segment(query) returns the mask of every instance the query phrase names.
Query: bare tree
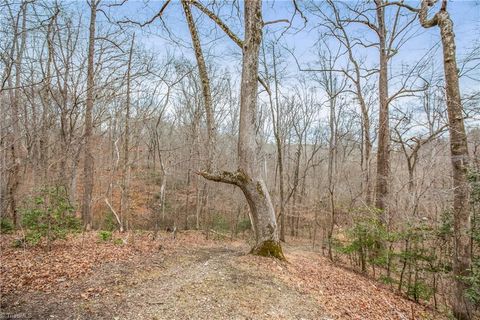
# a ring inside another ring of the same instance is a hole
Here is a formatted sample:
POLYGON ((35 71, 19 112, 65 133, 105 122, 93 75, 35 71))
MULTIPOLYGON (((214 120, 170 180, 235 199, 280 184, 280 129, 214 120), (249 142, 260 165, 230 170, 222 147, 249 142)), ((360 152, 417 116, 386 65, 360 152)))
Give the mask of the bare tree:
POLYGON ((95 30, 97 7, 101 0, 90 0, 90 14, 89 37, 88 53, 87 72, 87 94, 85 116, 85 128, 84 137, 85 141, 84 160, 84 192, 82 208, 82 217, 86 231, 92 228, 92 197, 94 181, 94 157, 92 153, 93 143, 92 139, 93 127, 93 119, 94 95, 95 88, 94 73, 95 38, 95 30))
POLYGON ((256 130, 258 77, 259 53, 262 37, 262 29, 263 25, 261 9, 262 5, 261 0, 245 2, 244 10, 245 32, 245 38, 243 45, 242 79, 241 86, 240 118, 238 148, 238 168, 236 172, 213 173, 204 171, 199 173, 205 178, 213 181, 222 182, 238 186, 244 194, 249 205, 252 224, 254 230, 256 243, 252 250, 254 254, 275 257, 279 259, 284 259, 283 251, 280 244, 275 214, 268 190, 261 176, 260 169, 256 160, 256 130))
POLYGON ((127 67, 126 82, 127 80, 126 89, 125 118, 125 122, 123 150, 123 164, 122 171, 121 194, 120 217, 120 231, 124 231, 124 221, 127 216, 128 218, 129 210, 129 203, 128 199, 129 195, 130 173, 130 165, 129 161, 130 149, 130 120, 131 98, 131 78, 132 60, 135 38, 135 32, 132 37, 129 53, 127 67))
POLYGON ((443 49, 445 83, 450 139, 450 144, 453 178, 453 210, 455 247, 453 261, 453 267, 456 288, 452 301, 454 315, 458 319, 470 319, 470 306, 465 295, 466 285, 461 278, 468 275, 471 263, 471 241, 468 233, 470 229, 469 184, 467 177, 469 158, 467 138, 464 125, 464 120, 460 91, 456 55, 455 36, 453 32, 453 23, 447 10, 447 1, 443 0, 441 8, 430 20, 427 15, 428 9, 437 1, 423 0, 419 14, 419 19, 422 26, 426 28, 439 26, 443 49))
POLYGON ((273 133, 275 140, 277 160, 279 193, 279 205, 278 216, 280 220, 280 240, 285 242, 285 214, 285 185, 284 162, 284 149, 285 133, 282 124, 285 120, 285 114, 282 109, 280 101, 279 77, 277 62, 278 57, 277 56, 275 43, 274 42, 269 46, 271 49, 273 74, 270 76, 269 69, 270 67, 267 63, 265 45, 262 46, 264 72, 266 80, 264 80, 266 90, 268 95, 268 103, 270 107, 272 122, 273 133), (270 84, 270 77, 273 81, 274 91, 273 93, 270 84))
POLYGON ((22 1, 17 19, 22 21, 20 26, 18 26, 18 21, 14 29, 15 34, 13 47, 16 53, 14 58, 15 74, 14 84, 10 77, 7 78, 11 87, 15 88, 9 91, 11 104, 11 119, 13 131, 11 150, 12 158, 14 163, 10 171, 11 172, 8 185, 9 207, 13 222, 15 226, 17 225, 18 201, 18 192, 21 176, 21 166, 24 149, 22 143, 20 127, 20 101, 22 68, 22 64, 26 43, 27 32, 26 28, 27 10, 28 2, 22 1))
POLYGON ((362 118, 362 157, 361 166, 364 174, 365 201, 367 205, 372 205, 372 195, 371 166, 372 140, 371 135, 371 123, 369 110, 364 93, 364 86, 365 78, 371 72, 369 71, 365 72, 365 76, 362 72, 361 64, 354 54, 355 39, 352 40, 345 28, 338 10, 333 1, 327 1, 334 14, 334 19, 324 13, 322 16, 325 21, 329 23, 328 27, 336 39, 344 46, 347 51, 349 60, 353 66, 353 73, 346 69, 344 73, 353 83, 355 88, 354 92, 357 98, 360 107, 362 118))
POLYGON ((340 57, 341 47, 335 48, 331 48, 325 44, 325 52, 321 53, 319 63, 322 70, 316 79, 328 97, 329 115, 328 158, 327 177, 328 175, 328 187, 327 185, 330 211, 330 223, 327 234, 328 240, 328 253, 331 260, 333 260, 332 248, 333 234, 336 216, 336 181, 338 153, 339 143, 339 132, 338 123, 340 104, 340 95, 343 93, 346 86, 346 77, 341 77, 334 71, 340 57))
MULTIPOLYGON (((375 204, 378 209, 384 210, 387 208, 389 175, 390 175, 389 152, 390 136, 388 98, 388 61, 391 48, 387 48, 387 32, 385 22, 385 8, 383 5, 383 0, 375 0, 377 19, 377 25, 373 28, 378 35, 379 41, 379 117, 377 160, 376 189, 376 199, 375 204)), ((384 215, 383 221, 386 222, 384 215)))
MULTIPOLYGON (((190 8, 190 3, 186 0, 182 0, 182 5, 189 29, 197 63, 200 78, 202 86, 203 101, 206 115, 207 131, 207 159, 206 170, 209 171, 215 170, 214 164, 215 159, 216 131, 213 107, 213 102, 210 81, 204 56, 197 30, 190 8)), ((197 193, 196 224, 196 228, 200 229, 200 215, 204 204, 206 203, 208 195, 208 185, 205 181, 197 193)))
POLYGON ((213 105, 210 81, 200 41, 195 23, 187 0, 182 0, 182 4, 191 36, 197 62, 201 83, 207 122, 207 158, 208 156, 206 171, 215 170, 213 166, 215 155, 215 140, 216 130, 214 120, 213 105))

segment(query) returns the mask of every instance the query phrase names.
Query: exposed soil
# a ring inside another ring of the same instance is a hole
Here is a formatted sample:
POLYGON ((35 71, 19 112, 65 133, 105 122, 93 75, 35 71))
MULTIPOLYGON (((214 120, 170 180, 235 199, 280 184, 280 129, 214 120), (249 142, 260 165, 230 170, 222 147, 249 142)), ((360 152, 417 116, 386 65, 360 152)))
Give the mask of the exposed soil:
MULTIPOLYGON (((334 265, 318 254, 299 247, 284 246, 288 263, 247 255, 248 248, 243 242, 203 241, 198 233, 184 233, 175 240, 165 233, 155 245, 143 250, 139 243, 135 254, 126 255, 121 259, 92 265, 88 272, 76 278, 68 279, 53 279, 51 284, 34 290, 22 285, 19 289, 3 291, 2 304, 3 318, 30 319, 413 319, 442 319, 440 315, 421 306, 398 296, 374 282, 334 265)), ((2 268, 2 283, 10 270, 2 268)), ((77 254, 82 255, 82 249, 73 246, 70 250, 78 250, 77 254)), ((11 259, 11 254, 2 254, 2 259, 11 259)))

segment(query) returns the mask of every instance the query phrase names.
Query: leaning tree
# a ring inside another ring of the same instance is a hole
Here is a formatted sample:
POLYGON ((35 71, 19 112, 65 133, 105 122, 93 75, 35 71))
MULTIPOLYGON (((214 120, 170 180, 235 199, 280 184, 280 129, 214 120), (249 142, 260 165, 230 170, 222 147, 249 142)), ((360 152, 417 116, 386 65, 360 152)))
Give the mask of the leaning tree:
POLYGON ((242 47, 243 57, 242 68, 240 108, 240 119, 238 145, 238 169, 234 172, 206 170, 198 173, 209 180, 231 184, 240 187, 250 207, 250 218, 254 232, 256 243, 252 250, 252 253, 265 256, 269 256, 284 259, 282 248, 280 244, 274 208, 266 185, 261 176, 260 169, 256 157, 256 139, 258 82, 259 52, 262 39, 262 31, 263 25, 261 9, 262 5, 261 0, 253 0, 244 3, 245 40, 241 41, 228 30, 225 25, 211 12, 196 1, 191 1, 218 24, 222 29, 242 47))

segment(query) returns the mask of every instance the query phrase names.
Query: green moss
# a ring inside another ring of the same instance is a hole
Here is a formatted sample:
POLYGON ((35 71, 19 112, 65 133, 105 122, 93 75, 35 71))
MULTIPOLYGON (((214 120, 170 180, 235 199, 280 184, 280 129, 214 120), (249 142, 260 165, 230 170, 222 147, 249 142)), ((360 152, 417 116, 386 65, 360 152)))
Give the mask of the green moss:
POLYGON ((244 185, 251 181, 252 180, 248 177, 249 176, 239 169, 240 170, 234 171, 236 172, 223 171, 221 172, 221 176, 225 179, 233 182, 238 185, 244 185))
POLYGON ((265 197, 265 194, 264 193, 260 182, 257 182, 256 186, 257 190, 258 193, 263 197, 265 197))
POLYGON ((231 172, 227 171, 224 171, 220 174, 223 176, 229 179, 233 180, 235 178, 235 174, 231 172))
POLYGON ((236 173, 236 177, 241 183, 246 184, 251 181, 251 178, 244 172, 240 169, 238 169, 236 173))
POLYGON ((267 240, 256 246, 251 250, 251 254, 267 257, 271 257, 276 258, 280 260, 285 261, 286 259, 283 253, 283 251, 280 243, 276 241, 271 240, 267 240))

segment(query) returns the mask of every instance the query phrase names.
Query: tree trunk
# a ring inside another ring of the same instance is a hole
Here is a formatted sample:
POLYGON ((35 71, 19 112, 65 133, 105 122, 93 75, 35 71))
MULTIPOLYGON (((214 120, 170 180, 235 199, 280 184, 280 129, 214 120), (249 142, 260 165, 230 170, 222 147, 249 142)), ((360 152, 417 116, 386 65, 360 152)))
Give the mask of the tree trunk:
POLYGON ((470 267, 471 244, 469 235, 470 227, 469 192, 469 185, 467 177, 467 172, 469 161, 467 138, 464 126, 463 113, 461 102, 455 54, 455 45, 453 31, 453 25, 446 12, 443 13, 444 19, 439 20, 441 31, 444 50, 445 76, 446 82, 447 104, 450 134, 450 144, 453 173, 453 181, 454 199, 453 204, 455 243, 455 251, 453 269, 456 276, 456 296, 454 300, 454 313, 458 319, 467 319, 467 303, 465 295, 466 286, 462 280, 458 279, 459 276, 466 276, 470 267))
POLYGON ((389 144, 390 140, 389 125, 388 94, 388 69, 387 71, 388 53, 386 47, 386 33, 383 0, 375 0, 376 8, 378 28, 380 61, 379 86, 379 124, 378 139, 377 162, 376 189, 376 207, 382 211, 381 219, 384 224, 388 224, 387 211, 389 172, 389 144))
MULTIPOLYGON (((334 166, 334 161, 336 164, 336 132, 337 132, 335 119, 336 115, 335 101, 336 97, 330 94, 330 102, 329 127, 330 131, 329 142, 328 167, 328 188, 330 207, 330 223, 328 233, 328 253, 329 257, 333 262, 332 245, 332 240, 335 223, 335 185, 334 178, 336 166, 334 166)), ((332 74, 330 72, 328 82, 330 86, 331 91, 329 90, 328 92, 332 93, 334 89, 333 84, 332 78, 332 74)))
POLYGON ((215 157, 215 152, 216 130, 213 109, 213 100, 212 98, 210 82, 204 57, 195 23, 187 0, 182 0, 182 4, 191 36, 197 62, 197 64, 202 85, 202 91, 206 115, 207 129, 207 171, 215 170, 213 166, 215 157))
MULTIPOLYGON (((212 171, 215 169, 216 131, 213 107, 213 102, 209 77, 208 72, 196 26, 190 8, 189 0, 182 0, 182 5, 189 29, 194 50, 202 86, 202 92, 206 116, 207 130, 207 156, 206 171, 212 171)), ((200 226, 201 214, 207 201, 209 189, 207 183, 203 183, 200 191, 197 192, 196 223, 196 229, 199 230, 200 226)), ((209 228, 208 223, 206 228, 209 228)))
MULTIPOLYGON (((366 203, 369 207, 372 203, 372 193, 371 170, 370 166, 371 158, 371 154, 372 144, 370 136, 370 121, 367 107, 364 100, 362 95, 357 94, 359 97, 362 114, 362 127, 363 139, 364 151, 363 158, 364 166, 365 200, 366 203)), ((361 92, 361 88, 359 84, 357 86, 357 92, 361 92)))
POLYGON ((128 208, 129 204, 128 200, 129 194, 130 171, 129 156, 130 123, 130 116, 131 94, 131 67, 133 50, 135 38, 135 34, 133 34, 131 45, 129 53, 129 57, 127 69, 126 100, 125 126, 124 141, 124 154, 122 172, 121 193, 120 216, 120 231, 123 232, 124 230, 124 224, 125 220, 128 216, 129 210, 128 208))
POLYGON ((238 171, 243 180, 240 186, 248 202, 257 245, 252 249, 252 253, 267 256, 273 256, 280 259, 284 259, 279 239, 274 209, 266 186, 261 176, 256 157, 256 126, 257 104, 259 52, 262 36, 262 29, 263 25, 261 9, 261 0, 254 0, 245 3, 245 39, 243 49, 243 55, 241 89, 240 114, 239 137, 238 145, 239 167, 238 171))
POLYGON ((254 231, 256 243, 250 253, 265 256, 271 256, 280 259, 285 259, 279 239, 274 209, 266 186, 261 176, 256 157, 256 125, 257 103, 259 52, 262 36, 262 28, 263 24, 261 10, 261 0, 253 0, 244 3, 245 39, 243 45, 243 55, 241 89, 240 114, 238 149, 238 169, 235 173, 225 172, 213 174, 206 172, 199 173, 204 177, 210 180, 237 185, 242 191, 245 196, 250 208, 250 217, 254 231))
MULTIPOLYGON (((279 101, 279 84, 277 74, 277 66, 275 50, 275 45, 272 43, 273 76, 275 91, 275 99, 273 99, 269 83, 266 81, 266 87, 269 98, 269 102, 272 119, 273 132, 275 140, 278 172, 279 178, 279 208, 278 217, 280 220, 280 240, 285 242, 285 208, 284 175, 283 146, 282 142, 283 138, 280 127, 281 123, 280 121, 281 113, 279 101)), ((266 77, 268 80, 269 76, 268 67, 266 63, 266 59, 264 47, 262 48, 265 64, 264 63, 266 77)), ((265 177, 269 176, 265 171, 265 177)), ((267 167, 265 162, 265 169, 267 167)))
POLYGON ((362 144, 361 149, 362 153, 361 166, 364 178, 363 185, 366 206, 372 206, 372 184, 370 162, 371 164, 371 157, 372 143, 370 135, 370 119, 369 112, 362 89, 362 77, 360 65, 354 55, 353 50, 354 46, 351 44, 350 37, 343 25, 342 19, 339 14, 339 12, 334 2, 330 0, 328 2, 333 11, 338 30, 342 33, 339 39, 344 45, 347 50, 349 59, 353 66, 355 71, 354 75, 346 74, 347 77, 354 82, 356 94, 360 106, 362 118, 361 117, 362 125, 362 144))
POLYGON ((84 173, 84 190, 82 212, 82 217, 85 229, 89 231, 92 227, 92 196, 94 181, 94 160, 92 148, 93 148, 92 134, 93 130, 93 117, 94 95, 94 56, 95 34, 95 28, 98 0, 92 0, 90 4, 91 8, 91 12, 89 30, 89 44, 88 51, 87 74, 87 92, 85 118, 85 130, 84 134, 85 144, 84 173))
POLYGON ((360 69, 358 63, 354 60, 350 48, 350 52, 351 60, 355 67, 356 73, 355 78, 356 76, 355 87, 356 85, 357 96, 361 108, 362 118, 362 135, 363 141, 362 145, 363 151, 363 158, 360 160, 363 162, 364 178, 365 201, 367 206, 370 206, 372 203, 372 194, 371 171, 370 164, 371 160, 371 156, 372 144, 370 134, 370 119, 367 106, 362 92, 361 83, 361 78, 360 69))
POLYGON ((469 200, 470 191, 467 173, 469 162, 467 139, 464 124, 456 59, 456 51, 455 36, 453 30, 453 23, 446 9, 447 1, 444 0, 441 8, 432 19, 427 19, 428 9, 434 2, 423 0, 421 7, 419 17, 421 25, 426 28, 439 26, 443 49, 446 94, 451 156, 453 179, 453 204, 454 238, 453 270, 455 285, 454 294, 451 300, 454 316, 458 319, 470 319, 471 306, 464 293, 467 287, 462 278, 468 275, 471 263, 471 245, 469 233, 471 226, 469 200))
POLYGON ((19 46, 17 38, 14 46, 16 47, 15 68, 15 88, 11 97, 11 117, 13 132, 11 151, 14 164, 11 169, 9 183, 9 195, 10 213, 12 217, 12 221, 15 227, 17 226, 17 211, 18 191, 21 179, 21 165, 23 154, 23 147, 21 139, 19 109, 20 105, 21 79, 23 54, 26 46, 26 19, 27 1, 21 5, 22 22, 20 32, 17 28, 15 31, 21 33, 20 42, 19 46))
MULTIPOLYGON (((280 240, 285 242, 285 203, 284 180, 283 150, 282 138, 280 134, 280 110, 278 92, 278 83, 276 62, 275 51, 275 46, 273 46, 273 64, 275 87, 275 94, 276 116, 273 120, 274 124, 274 133, 276 142, 277 150, 277 158, 279 173, 279 178, 280 206, 279 211, 280 223, 280 240)), ((273 111, 272 116, 273 118, 273 111)))

